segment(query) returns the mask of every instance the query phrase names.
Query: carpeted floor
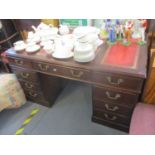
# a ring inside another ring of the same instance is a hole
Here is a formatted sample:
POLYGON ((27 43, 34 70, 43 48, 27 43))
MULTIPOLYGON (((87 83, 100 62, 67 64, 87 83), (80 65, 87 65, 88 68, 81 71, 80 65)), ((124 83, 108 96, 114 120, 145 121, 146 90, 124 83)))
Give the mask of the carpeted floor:
POLYGON ((28 135, 65 135, 102 135, 121 135, 128 134, 121 131, 117 130, 98 124, 91 121, 92 110, 91 91, 91 87, 90 85, 77 82, 70 82, 63 91, 58 98, 52 108, 48 108, 34 103, 28 102, 22 107, 18 109, 6 110, 0 112, 0 135, 9 134, 14 134, 19 127, 20 127, 23 122, 29 115, 33 108, 39 107, 40 112, 35 115, 32 120, 25 128, 23 134, 28 135))

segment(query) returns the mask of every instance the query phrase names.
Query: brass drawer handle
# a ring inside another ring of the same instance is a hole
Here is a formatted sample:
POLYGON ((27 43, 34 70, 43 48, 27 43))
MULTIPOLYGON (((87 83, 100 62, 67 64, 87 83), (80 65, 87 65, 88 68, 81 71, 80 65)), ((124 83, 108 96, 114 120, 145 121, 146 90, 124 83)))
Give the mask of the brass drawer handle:
POLYGON ((110 108, 108 104, 105 104, 105 108, 110 111, 114 111, 119 110, 119 107, 118 106, 114 106, 113 109, 111 106, 110 108))
POLYGON ((117 119, 117 117, 115 116, 110 117, 108 114, 104 114, 104 117, 109 120, 112 120, 113 121, 117 119))
POLYGON ((30 89, 33 88, 33 85, 28 83, 25 83, 25 86, 30 89))
POLYGON ((47 71, 49 67, 48 65, 44 65, 44 67, 42 64, 38 64, 38 65, 40 69, 40 70, 45 71, 47 71))
POLYGON ((75 74, 73 70, 70 70, 70 71, 72 75, 73 76, 79 78, 83 75, 83 72, 81 71, 77 74, 75 74))
POLYGON ((23 72, 19 74, 24 78, 28 78, 29 77, 29 73, 25 73, 23 72))
POLYGON ((22 65, 24 63, 22 62, 24 61, 15 59, 15 63, 18 65, 22 65))
POLYGON ((37 95, 37 93, 31 92, 29 92, 29 95, 33 97, 36 97, 37 95))
POLYGON ((53 71, 56 72, 58 70, 55 68, 53 68, 53 71))
POLYGON ((106 90, 106 94, 109 99, 116 100, 122 96, 119 94, 114 95, 116 96, 111 96, 109 92, 107 91, 106 90))
POLYGON ((119 79, 115 82, 112 81, 111 77, 107 77, 108 82, 113 85, 120 85, 123 81, 123 79, 119 79))

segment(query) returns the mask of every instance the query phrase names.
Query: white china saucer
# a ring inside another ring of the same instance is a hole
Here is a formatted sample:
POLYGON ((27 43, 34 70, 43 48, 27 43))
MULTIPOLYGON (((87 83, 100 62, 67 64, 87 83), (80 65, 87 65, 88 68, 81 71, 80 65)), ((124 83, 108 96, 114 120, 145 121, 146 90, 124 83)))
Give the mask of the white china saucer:
POLYGON ((55 52, 51 55, 55 58, 60 59, 67 59, 73 57, 73 52, 69 52, 69 54, 64 56, 64 55, 59 54, 56 52, 55 52))
POLYGON ((39 50, 40 48, 40 46, 39 45, 35 45, 31 47, 27 47, 26 50, 27 53, 33 53, 39 50))

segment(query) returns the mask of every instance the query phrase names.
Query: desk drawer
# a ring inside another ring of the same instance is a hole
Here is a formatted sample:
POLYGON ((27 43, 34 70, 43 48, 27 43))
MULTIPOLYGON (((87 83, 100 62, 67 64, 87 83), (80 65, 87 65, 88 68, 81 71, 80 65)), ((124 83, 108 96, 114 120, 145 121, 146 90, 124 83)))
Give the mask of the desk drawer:
POLYGON ((143 79, 139 78, 132 77, 126 76, 128 75, 124 76, 110 73, 102 73, 94 72, 92 76, 92 78, 94 82, 102 85, 106 85, 118 88, 121 88, 133 90, 139 92, 140 92, 142 87, 143 81, 143 79))
POLYGON ((138 94, 130 94, 123 92, 122 93, 119 89, 119 91, 116 89, 112 89, 101 87, 103 88, 99 87, 95 87, 94 85, 93 90, 93 95, 94 99, 97 99, 107 102, 121 104, 123 105, 130 106, 134 105, 138 100, 139 96, 138 94))
POLYGON ((25 92, 27 99, 38 104, 43 105, 49 107, 51 106, 51 103, 46 100, 43 95, 35 91, 25 91, 25 92))
POLYGON ((46 102, 46 101, 42 93, 32 90, 24 90, 25 93, 28 99, 31 99, 29 100, 33 101, 37 103, 46 102))
POLYGON ((130 121, 130 117, 126 117, 118 116, 118 115, 103 111, 102 110, 94 109, 93 112, 93 117, 97 117, 105 120, 108 121, 116 123, 124 124, 125 125, 129 125, 130 121))
POLYGON ((65 77, 73 79, 77 79, 82 80, 89 81, 91 77, 90 71, 83 70, 79 69, 76 69, 68 67, 64 67, 50 64, 49 66, 49 64, 39 63, 34 63, 33 65, 34 69, 40 70, 40 71, 44 72, 49 73, 63 77, 65 77))
POLYGON ((63 75, 72 79, 84 80, 85 81, 90 81, 91 75, 92 74, 88 71, 79 69, 67 68, 63 68, 63 75))
POLYGON ((8 57, 9 63, 14 65, 22 67, 26 67, 31 68, 32 66, 30 61, 27 61, 23 59, 16 58, 8 57))
POLYGON ((121 130, 127 132, 129 132, 129 125, 126 125, 117 123, 110 121, 108 121, 104 119, 97 117, 93 116, 92 119, 92 121, 97 123, 105 125, 113 128, 121 130))
POLYGON ((101 100, 93 100, 93 108, 103 110, 107 112, 111 112, 117 114, 127 116, 131 116, 131 115, 133 111, 133 107, 130 108, 126 107, 116 104, 109 103, 100 101, 101 100))
POLYGON ((40 63, 33 63, 33 68, 40 71, 49 73, 51 69, 50 70, 51 66, 50 64, 40 63))
POLYGON ((30 82, 38 82, 38 77, 36 73, 37 72, 31 71, 33 70, 22 69, 14 67, 11 66, 12 71, 14 72, 19 79, 26 80, 30 82))
POLYGON ((40 86, 35 83, 25 81, 21 81, 20 79, 20 83, 22 87, 24 90, 28 90, 41 91, 40 86))

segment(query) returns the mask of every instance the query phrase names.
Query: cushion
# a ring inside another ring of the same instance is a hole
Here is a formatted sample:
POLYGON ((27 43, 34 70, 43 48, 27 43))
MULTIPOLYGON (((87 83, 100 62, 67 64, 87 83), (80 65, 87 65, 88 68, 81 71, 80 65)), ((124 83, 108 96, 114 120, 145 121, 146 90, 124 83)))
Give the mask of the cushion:
POLYGON ((15 75, 13 74, 4 74, 0 75, 0 111, 1 111, 7 108, 17 108, 21 106, 26 103, 26 100, 25 95, 15 75))
POLYGON ((155 134, 155 105, 146 104, 142 103, 138 103, 135 109, 134 110, 131 120, 130 129, 129 133, 135 135, 150 135, 155 134))

